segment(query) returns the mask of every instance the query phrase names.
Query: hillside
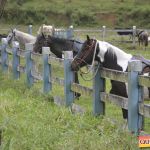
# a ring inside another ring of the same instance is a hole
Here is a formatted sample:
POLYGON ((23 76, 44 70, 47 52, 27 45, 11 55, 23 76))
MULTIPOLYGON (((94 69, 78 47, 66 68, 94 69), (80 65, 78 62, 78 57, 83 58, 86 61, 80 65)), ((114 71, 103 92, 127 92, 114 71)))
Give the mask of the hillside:
POLYGON ((57 25, 62 26, 73 24, 75 26, 87 26, 87 27, 91 26, 98 27, 104 25, 111 27, 127 27, 131 26, 136 25, 143 28, 149 28, 150 26, 149 21, 150 23, 150 13, 149 0, 106 0, 95 0, 91 1, 71 0, 39 0, 41 1, 33 0, 8 0, 3 17, 2 22, 6 23, 23 24, 39 24, 43 23, 48 24, 53 24, 57 25))

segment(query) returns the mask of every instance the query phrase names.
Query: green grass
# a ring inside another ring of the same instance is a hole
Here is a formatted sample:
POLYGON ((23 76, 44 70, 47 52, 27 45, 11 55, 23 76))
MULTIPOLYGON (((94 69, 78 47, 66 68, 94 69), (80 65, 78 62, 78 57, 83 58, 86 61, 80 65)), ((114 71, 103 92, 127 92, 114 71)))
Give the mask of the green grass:
MULTIPOLYGON (((36 85, 30 89, 27 89, 24 81, 24 77, 17 81, 12 80, 9 75, 4 75, 0 72, 0 80, 1 84, 0 91, 0 131, 3 133, 1 138, 2 142, 1 148, 5 150, 6 149, 19 150, 36 149, 42 149, 46 150, 53 149, 59 150, 60 149, 68 150, 73 149, 90 150, 95 149, 112 149, 116 150, 125 149, 137 149, 137 138, 133 135, 122 129, 123 124, 124 122, 119 119, 114 121, 111 119, 111 116, 107 117, 93 117, 90 111, 83 115, 73 115, 68 109, 64 107, 60 107, 56 106, 52 103, 53 99, 51 95, 45 95, 40 92, 41 88, 40 83, 36 85)), ((107 108, 111 109, 112 115, 118 115, 119 110, 114 113, 111 105, 107 108)), ((90 103, 86 101, 85 103, 90 103)))

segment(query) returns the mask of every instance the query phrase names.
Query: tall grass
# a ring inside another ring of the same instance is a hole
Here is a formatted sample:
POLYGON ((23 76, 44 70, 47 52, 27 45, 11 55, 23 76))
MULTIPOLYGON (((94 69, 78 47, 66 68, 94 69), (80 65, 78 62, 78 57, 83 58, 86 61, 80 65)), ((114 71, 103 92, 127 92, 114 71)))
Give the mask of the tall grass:
MULTIPOLYGON (((93 117, 92 113, 87 108, 87 112, 83 115, 72 115, 68 108, 55 106, 53 103, 53 98, 51 94, 46 95, 41 93, 41 83, 35 84, 31 89, 27 89, 24 81, 25 79, 23 75, 20 80, 14 81, 10 75, 2 74, 0 70, 0 84, 1 82, 0 91, 0 130, 2 134, 1 137, 1 149, 4 150, 9 149, 13 150, 40 149, 48 150, 51 149, 56 150, 61 149, 67 150, 74 149, 88 150, 97 149, 112 149, 116 150, 125 149, 137 149, 137 137, 123 129, 124 122, 121 118, 121 114, 120 109, 117 109, 108 103, 106 116, 100 117, 93 117)), ((92 107, 90 104, 91 102, 89 97, 84 97, 77 102, 85 107, 88 105, 88 107, 92 107)), ((52 95, 57 95, 63 91, 57 86, 53 88, 52 95)))

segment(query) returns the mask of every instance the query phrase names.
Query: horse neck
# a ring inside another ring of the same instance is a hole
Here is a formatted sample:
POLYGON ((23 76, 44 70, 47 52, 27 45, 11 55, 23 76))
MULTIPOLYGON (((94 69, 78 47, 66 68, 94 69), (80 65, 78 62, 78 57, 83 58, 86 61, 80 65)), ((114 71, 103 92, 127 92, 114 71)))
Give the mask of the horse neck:
POLYGON ((58 57, 62 57, 63 50, 64 51, 71 51, 72 49, 72 44, 74 43, 68 40, 55 38, 56 37, 51 37, 48 41, 48 46, 51 47, 51 51, 58 57))
POLYGON ((110 69, 114 69, 113 67, 114 67, 113 64, 115 65, 119 65, 118 66, 117 68, 114 68, 118 70, 126 71, 128 65, 128 61, 132 58, 132 55, 130 54, 125 53, 124 51, 106 42, 99 41, 98 43, 99 45, 99 51, 98 55, 100 59, 103 64, 105 63, 106 64, 110 64, 108 68, 110 69), (120 67, 123 69, 117 69, 118 68, 120 67))
POLYGON ((16 30, 15 31, 15 36, 17 39, 18 40, 23 44, 32 42, 36 42, 35 41, 36 38, 33 36, 29 34, 16 30))

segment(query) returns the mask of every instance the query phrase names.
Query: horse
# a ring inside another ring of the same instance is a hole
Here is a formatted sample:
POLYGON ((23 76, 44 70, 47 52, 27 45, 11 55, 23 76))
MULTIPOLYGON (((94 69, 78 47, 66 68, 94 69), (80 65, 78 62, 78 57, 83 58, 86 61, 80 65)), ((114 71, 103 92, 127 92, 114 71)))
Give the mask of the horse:
POLYGON ((6 39, 7 39, 8 44, 9 44, 14 40, 16 40, 20 43, 24 45, 27 43, 35 43, 36 39, 36 37, 27 33, 20 31, 16 29, 12 29, 10 33, 8 35, 6 39))
POLYGON ((58 58, 62 58, 63 51, 73 51, 73 56, 75 56, 81 49, 83 42, 84 41, 76 40, 61 38, 48 35, 50 36, 46 37, 43 33, 39 35, 38 35, 36 39, 36 42, 34 44, 33 51, 37 53, 42 53, 42 47, 47 46, 51 48, 51 52, 57 56, 58 58))
POLYGON ((138 38, 139 46, 142 45, 144 45, 146 51, 146 47, 148 46, 148 36, 149 36, 147 31, 145 30, 138 30, 136 31, 136 35, 138 38))
POLYGON ((46 36, 50 35, 53 36, 55 31, 55 30, 54 26, 50 25, 48 25, 42 24, 44 25, 40 26, 37 32, 38 35, 42 34, 42 33, 46 36))
MULTIPOLYGON (((83 44, 81 51, 76 55, 71 64, 71 66, 72 70, 76 72, 80 70, 80 68, 88 64, 91 64, 93 61, 93 59, 106 68, 120 71, 127 72, 128 66, 128 62, 132 59, 137 59, 142 60, 143 67, 146 71, 146 72, 150 73, 150 60, 147 60, 142 57, 139 57, 133 56, 130 54, 125 53, 125 52, 117 47, 114 46, 107 42, 101 41, 94 39, 90 39, 89 35, 88 37, 87 35, 87 39, 83 44)), ((126 84, 122 82, 111 80, 111 84, 112 88, 111 87, 110 93, 124 97, 128 98, 128 93, 127 91, 126 84)), ((124 109, 122 109, 124 119, 128 119, 128 111, 124 109)), ((150 96, 150 87, 149 90, 149 98, 150 96)))
MULTIPOLYGON (((61 58, 62 58, 63 51, 72 51, 73 53, 73 57, 80 51, 83 43, 84 42, 75 40, 61 38, 50 36, 47 37, 43 34, 39 34, 41 35, 38 35, 35 43, 33 47, 33 52, 42 54, 42 47, 47 46, 45 47, 50 47, 52 53, 56 55, 56 57, 61 58)), ((77 72, 76 74, 75 72, 75 82, 78 83, 79 83, 78 76, 77 72)), ((76 98, 79 98, 80 96, 80 94, 79 93, 75 93, 76 98)))

